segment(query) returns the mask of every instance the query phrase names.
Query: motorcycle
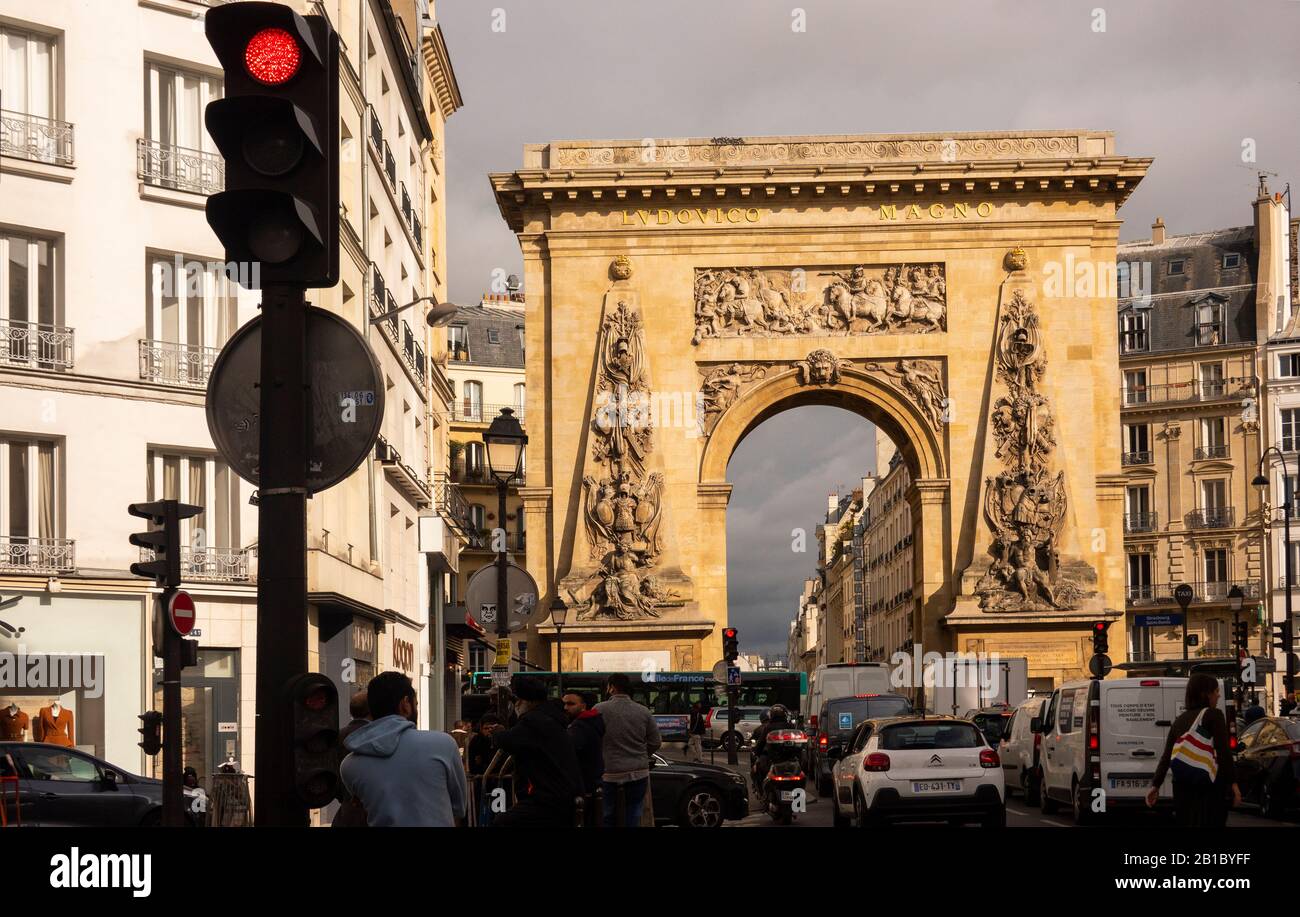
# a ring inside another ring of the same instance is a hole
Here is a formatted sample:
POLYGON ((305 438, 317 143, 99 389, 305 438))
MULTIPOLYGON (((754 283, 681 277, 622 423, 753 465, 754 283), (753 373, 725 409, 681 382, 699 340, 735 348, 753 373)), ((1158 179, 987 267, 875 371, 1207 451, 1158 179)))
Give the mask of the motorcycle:
POLYGON ((794 803, 806 790, 806 776, 802 769, 801 762, 808 740, 806 733, 796 727, 776 729, 765 736, 764 755, 767 759, 766 771, 761 773, 756 759, 753 766, 755 788, 768 814, 780 825, 789 825, 795 818, 794 803))

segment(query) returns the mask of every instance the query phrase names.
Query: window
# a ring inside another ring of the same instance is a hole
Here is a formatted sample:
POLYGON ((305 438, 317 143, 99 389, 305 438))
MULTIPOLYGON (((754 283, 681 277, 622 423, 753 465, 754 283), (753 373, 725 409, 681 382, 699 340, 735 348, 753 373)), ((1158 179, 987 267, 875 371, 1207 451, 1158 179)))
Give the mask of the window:
POLYGON ((1076 693, 1075 691, 1063 691, 1059 693, 1058 712, 1058 731, 1062 734, 1067 734, 1073 732, 1073 717, 1076 693))
POLYGON ((525 327, 521 325, 515 327, 518 335, 520 349, 525 349, 525 327))
POLYGON ((491 329, 487 329, 487 338, 489 343, 494 344, 500 344, 500 333, 499 329, 489 328, 491 329))
POLYGON ((517 383, 513 386, 514 404, 516 414, 522 418, 524 414, 526 403, 526 387, 524 383, 517 383))
POLYGON ((1225 583, 1228 579, 1228 553, 1226 549, 1209 549, 1204 552, 1204 583, 1225 583))
POLYGON ((1129 515, 1137 515, 1150 513, 1150 488, 1144 484, 1137 486, 1129 486, 1126 491, 1127 508, 1129 515))
POLYGON ((211 456, 171 453, 149 449, 147 491, 149 500, 174 499, 205 507, 204 512, 184 522, 182 532, 195 564, 216 563, 203 557, 206 553, 223 554, 242 551, 240 516, 242 505, 240 479, 225 463, 211 456))
POLYGON ((1130 599, 1151 599, 1152 574, 1151 553, 1133 553, 1128 555, 1128 582, 1130 599))
POLYGON ((480 504, 471 504, 469 508, 471 524, 476 532, 484 532, 486 527, 486 511, 484 506, 480 504))
POLYGON ((1278 356, 1278 373, 1279 377, 1295 377, 1300 376, 1300 352, 1283 354, 1278 356))
POLYGON ((1228 628, 1226 620, 1218 619, 1213 619, 1206 622, 1207 637, 1206 641, 1209 647, 1226 649, 1228 645, 1228 628))
POLYGON ((1147 370, 1126 370, 1124 374, 1125 396, 1125 404, 1144 404, 1148 401, 1147 378, 1147 370))
POLYGON ((1227 457, 1226 428, 1226 418, 1222 417, 1201 418, 1200 427, 1201 445, 1196 457, 1201 459, 1227 457))
POLYGON ((9 547, 9 557, 0 554, 0 564, 12 563, 15 556, 24 552, 29 541, 58 538, 62 529, 62 514, 59 460, 59 451, 53 441, 5 437, 0 439, 0 537, 9 547))
POLYGON ((25 235, 0 233, 0 363, 47 368, 70 367, 73 361, 73 340, 71 331, 62 327, 62 310, 56 296, 58 247, 54 242, 25 235))
POLYGON ((39 161, 70 164, 72 160, 72 126, 58 122, 57 42, 54 38, 0 24, 0 91, 5 117, 3 136, 0 140, 0 148, 6 154, 39 161))
POLYGON ((1130 463, 1135 462, 1143 463, 1151 461, 1151 456, 1149 436, 1149 424, 1130 424, 1124 426, 1125 432, 1126 456, 1130 463))
POLYGON ((1197 346, 1211 346, 1223 343, 1223 307, 1221 303, 1213 302, 1203 303, 1197 307, 1197 346))
POLYGON ((467 327, 463 325, 450 325, 448 329, 448 349, 451 359, 461 361, 467 361, 469 357, 467 334, 467 327))
POLYGON ((474 421, 479 421, 483 420, 482 382, 471 380, 464 383, 463 390, 462 409, 463 419, 474 421))
POLYGON ((1241 262, 1241 257, 1240 253, 1232 252, 1227 252, 1223 254, 1222 267, 1225 269, 1234 269, 1239 267, 1241 262))
POLYGON ((1222 510, 1226 505, 1226 482, 1220 478, 1219 480, 1202 481, 1202 505, 1205 510, 1209 511, 1222 510))
POLYGON ((486 461, 484 444, 480 442, 471 442, 466 444, 465 454, 466 458, 466 475, 470 480, 481 478, 485 473, 486 461))
POLYGON ((1148 327, 1148 313, 1144 310, 1132 309, 1121 315, 1120 341, 1122 353, 1143 352, 1149 350, 1148 327))
POLYGON ((1177 275, 1181 275, 1185 273, 1185 259, 1171 259, 1167 264, 1168 275, 1172 276, 1177 275))
POLYGON ((1292 452, 1300 450, 1300 408, 1288 408, 1280 410, 1281 420, 1281 450, 1285 452, 1292 452))
POLYGON ((1134 661, 1146 661, 1154 658, 1151 631, 1150 627, 1135 627, 1130 629, 1134 661))
POLYGON ((1224 368, 1222 362, 1213 362, 1209 363, 1202 363, 1199 368, 1202 398, 1222 398, 1226 392, 1226 387, 1224 375, 1224 368))
POLYGON ((238 327, 236 284, 225 274, 223 262, 209 262, 201 258, 173 253, 149 253, 147 259, 149 298, 146 315, 146 338, 141 351, 141 378, 175 384, 205 385, 216 354, 238 327))
POLYGON ((223 161, 204 125, 204 111, 208 103, 222 97, 220 80, 215 77, 146 61, 145 70, 145 115, 144 138, 140 145, 139 175, 147 182, 171 189, 207 194, 221 190, 225 186, 223 161))

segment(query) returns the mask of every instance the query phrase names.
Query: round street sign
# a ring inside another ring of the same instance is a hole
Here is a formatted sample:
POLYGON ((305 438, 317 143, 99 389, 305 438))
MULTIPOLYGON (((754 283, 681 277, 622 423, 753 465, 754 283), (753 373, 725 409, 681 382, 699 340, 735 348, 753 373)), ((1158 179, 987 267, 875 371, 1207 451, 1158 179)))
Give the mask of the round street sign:
POLYGON ((1179 585, 1174 589, 1173 594, 1176 601, 1185 612, 1194 597, 1193 587, 1185 583, 1179 585))
POLYGON ((1089 671, 1094 677, 1103 678, 1112 670, 1113 664, 1109 656, 1104 654, 1096 654, 1091 657, 1089 661, 1089 671))
POLYGON ((174 630, 182 637, 187 636, 193 628, 196 620, 195 604, 192 598, 187 592, 179 591, 170 596, 167 608, 168 618, 174 630))
MULTIPOLYGON (((469 615, 490 634, 497 631, 497 569, 494 563, 477 570, 470 579, 466 591, 466 608, 469 615)), ((512 562, 507 568, 507 596, 510 604, 509 621, 509 631, 513 633, 525 629, 536 608, 539 594, 536 583, 528 572, 512 562)))
MULTIPOLYGON (((310 305, 306 310, 306 345, 309 394, 307 491, 315 494, 345 480, 373 449, 384 417, 384 387, 378 361, 359 331, 341 317, 310 305)), ((209 430, 219 454, 241 478, 257 485, 260 447, 259 392, 261 345, 261 317, 242 325, 215 360, 207 390, 206 411, 209 430)))

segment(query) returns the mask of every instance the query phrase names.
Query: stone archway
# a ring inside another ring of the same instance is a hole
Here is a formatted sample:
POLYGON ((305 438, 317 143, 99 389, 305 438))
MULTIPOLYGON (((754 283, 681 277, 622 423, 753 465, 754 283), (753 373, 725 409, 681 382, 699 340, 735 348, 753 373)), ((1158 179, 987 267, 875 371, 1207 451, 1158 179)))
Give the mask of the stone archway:
MULTIPOLYGON (((927 647, 1030 656, 1030 675, 1058 680, 1082 674, 1090 620, 1123 618, 1124 583, 1116 325, 1114 289, 1076 285, 1078 264, 1099 271, 1114 263, 1120 207, 1150 163, 1115 154, 1113 136, 1100 132, 1029 132, 1020 134, 898 135, 655 141, 569 141, 527 146, 522 169, 491 176, 502 213, 518 236, 524 256, 529 448, 523 498, 530 536, 526 564, 543 590, 542 609, 558 598, 572 610, 564 630, 565 668, 703 668, 717 658, 726 614, 726 464, 737 443, 762 419, 795 404, 839 404, 874 420, 903 449, 916 477, 909 498, 923 534, 919 633, 927 647), (628 422, 647 403, 660 406, 650 423, 628 422)), ((532 630, 533 654, 555 663, 555 630, 543 614, 532 630)), ((1125 645, 1122 625, 1111 629, 1111 647, 1125 645)))

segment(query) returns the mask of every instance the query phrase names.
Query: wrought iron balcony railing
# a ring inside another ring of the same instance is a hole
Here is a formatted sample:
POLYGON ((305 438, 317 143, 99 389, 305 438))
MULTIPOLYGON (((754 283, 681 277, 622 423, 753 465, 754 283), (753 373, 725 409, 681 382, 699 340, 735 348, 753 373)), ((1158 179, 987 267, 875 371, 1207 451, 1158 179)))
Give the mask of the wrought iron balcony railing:
POLYGON ((404 359, 414 372, 422 384, 425 382, 427 369, 423 348, 417 343, 409 323, 402 321, 403 330, 402 351, 404 359))
POLYGON ((1214 507, 1195 510, 1188 514, 1187 520, 1190 527, 1198 529, 1211 528, 1226 528, 1234 526, 1235 513, 1233 507, 1214 507))
POLYGON ((405 182, 401 182, 399 198, 402 217, 407 224, 411 226, 412 216, 412 200, 405 182))
POLYGON ((1229 446, 1226 444, 1219 444, 1195 447, 1194 452, 1194 459, 1198 460, 1217 459, 1225 459, 1229 457, 1229 446))
POLYGON ((1149 450, 1143 451, 1125 452, 1122 457, 1122 462, 1123 466, 1153 464, 1153 453, 1149 450))
POLYGON ((140 378, 151 382, 196 387, 205 387, 220 349, 211 347, 150 340, 140 340, 140 378))
POLYGON ((0 110, 0 155, 10 156, 31 161, 62 165, 72 165, 74 161, 74 129, 71 123, 15 111, 0 110))
MULTIPOLYGON (((497 546, 494 537, 494 529, 477 529, 471 533, 467 550, 495 552, 497 546)), ((516 532, 504 532, 504 547, 507 552, 517 552, 526 550, 526 533, 516 532)))
POLYGON ((1247 376, 1213 380, 1191 380, 1183 382, 1136 385, 1125 384, 1121 390, 1123 406, 1187 402, 1210 401, 1228 398, 1236 398, 1254 394, 1257 389, 1257 377, 1247 376))
MULTIPOLYGON (((245 549, 207 547, 200 550, 188 545, 183 545, 180 552, 181 574, 184 580, 202 582, 246 582, 250 580, 249 565, 249 551, 245 549)), ((142 563, 154 560, 154 552, 149 549, 141 549, 140 556, 142 563)))
POLYGON ((1158 525, 1157 514, 1153 512, 1125 514, 1124 523, 1126 533, 1142 533, 1155 531, 1158 525))
MULTIPOLYGON (((1234 586, 1240 588, 1245 599, 1258 599, 1262 593, 1260 580, 1245 580, 1235 581, 1222 581, 1187 583, 1193 590, 1193 603, 1223 603, 1228 601, 1229 594, 1234 586)), ((1141 584, 1126 586, 1126 597, 1129 604, 1177 604, 1173 593, 1178 584, 1141 584)))
POLYGON ((152 186, 207 195, 223 191, 225 184, 225 162, 219 154, 163 144, 141 137, 137 142, 137 175, 145 183, 152 186))
POLYGON ((433 500, 435 510, 441 515, 462 534, 469 534, 477 529, 472 521, 469 507, 460 490, 459 484, 450 479, 446 472, 433 472, 433 500))
POLYGON ((37 368, 69 368, 73 367, 74 347, 74 334, 72 329, 55 325, 29 322, 0 318, 0 363, 37 368))
POLYGON ((384 147, 384 134, 382 124, 373 105, 369 105, 368 108, 370 128, 370 141, 376 153, 382 155, 384 147))
POLYGON ((504 408, 510 408, 522 424, 525 420, 526 410, 525 405, 513 404, 502 404, 484 403, 467 399, 462 399, 450 405, 451 420, 455 422, 478 423, 490 423, 500 412, 504 408))
POLYGON ((0 571, 18 573, 45 574, 71 573, 76 570, 74 540, 58 538, 35 538, 22 536, 0 535, 0 571))
POLYGON ((390 146, 386 140, 383 145, 383 155, 384 171, 390 186, 395 192, 397 188, 397 177, 396 162, 390 146))

